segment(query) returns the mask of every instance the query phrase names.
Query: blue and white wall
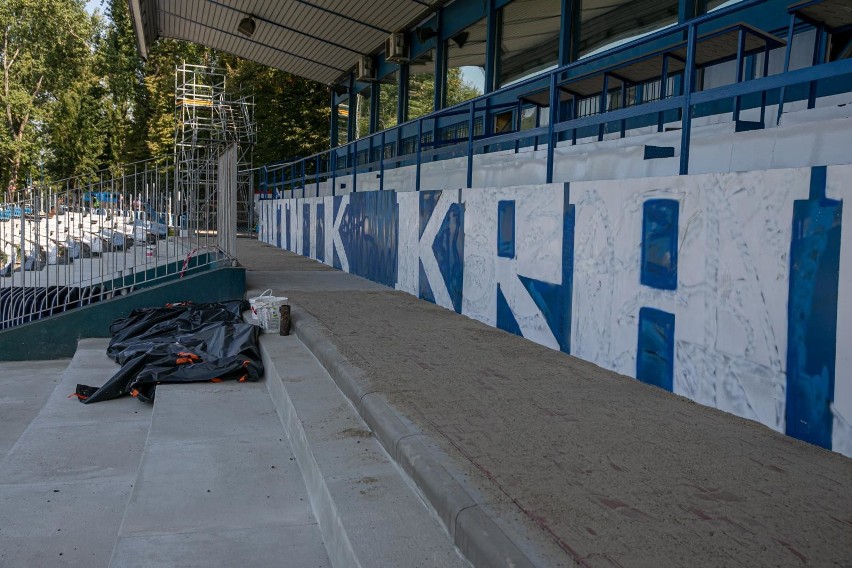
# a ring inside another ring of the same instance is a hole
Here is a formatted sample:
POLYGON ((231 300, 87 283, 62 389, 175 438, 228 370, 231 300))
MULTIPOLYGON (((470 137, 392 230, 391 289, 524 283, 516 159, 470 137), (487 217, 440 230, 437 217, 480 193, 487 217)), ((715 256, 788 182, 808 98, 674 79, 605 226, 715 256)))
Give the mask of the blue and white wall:
POLYGON ((264 241, 411 294, 486 323, 711 406, 763 423, 774 429, 852 457, 852 346, 846 338, 852 337, 852 213, 844 203, 851 194, 852 165, 526 186, 414 192, 374 191, 337 196, 261 201, 261 237, 264 241))

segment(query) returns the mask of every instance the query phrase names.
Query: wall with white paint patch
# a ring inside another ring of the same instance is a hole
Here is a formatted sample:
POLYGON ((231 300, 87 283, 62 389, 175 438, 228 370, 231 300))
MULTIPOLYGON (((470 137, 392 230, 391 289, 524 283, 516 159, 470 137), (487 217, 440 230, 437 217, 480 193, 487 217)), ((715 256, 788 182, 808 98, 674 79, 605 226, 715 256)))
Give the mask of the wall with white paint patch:
MULTIPOLYGON (((828 166, 823 198, 813 197, 814 168, 778 169, 570 183, 444 190, 435 192, 387 192, 395 201, 395 242, 387 244, 394 251, 397 289, 422 297, 428 288, 437 304, 454 310, 450 278, 457 274, 463 283, 460 310, 463 314, 632 377, 637 377, 637 355, 641 345, 639 311, 650 308, 673 316, 672 392, 785 432, 788 419, 788 304, 791 291, 791 277, 800 267, 790 265, 795 205, 810 200, 848 201, 852 166, 828 166), (677 260, 675 289, 661 289, 642 284, 645 205, 652 200, 673 200, 680 214, 675 229, 677 260), (463 232, 446 228, 452 210, 463 212, 463 232), (454 262, 446 247, 463 250, 463 261, 454 262), (499 218, 500 207, 512 212, 509 220, 499 218), (511 253, 497 253, 510 238, 511 253)), ((324 262, 348 270, 347 250, 352 250, 351 236, 341 233, 365 193, 261 202, 261 235, 263 242, 278 244, 278 207, 290 217, 290 249, 302 255, 306 236, 310 257, 317 258, 317 203, 324 208, 324 262), (307 236, 303 231, 304 205, 309 212, 307 236)), ((847 205, 840 221, 840 258, 836 259, 837 291, 836 335, 826 335, 836 346, 829 443, 834 450, 852 457, 852 350, 843 341, 852 334, 852 209, 847 205)))

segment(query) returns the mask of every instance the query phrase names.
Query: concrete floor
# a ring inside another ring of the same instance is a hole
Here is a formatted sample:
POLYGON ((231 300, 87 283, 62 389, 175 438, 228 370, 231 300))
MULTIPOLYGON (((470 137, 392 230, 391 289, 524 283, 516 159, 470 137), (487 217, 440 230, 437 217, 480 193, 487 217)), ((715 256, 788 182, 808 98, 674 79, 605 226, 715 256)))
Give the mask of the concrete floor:
POLYGON ((153 406, 128 397, 85 406, 69 396, 78 383, 101 385, 119 369, 105 354, 108 339, 81 340, 73 360, 0 364, 0 521, 0 567, 192 567, 205 568, 399 566, 430 568, 464 568, 468 566, 439 524, 317 360, 295 336, 282 337, 266 334, 261 344, 266 372, 263 381, 159 385, 153 406))
MULTIPOLYGON (((105 340, 82 340, 73 361, 0 364, 0 566, 443 566, 465 566, 437 523, 443 509, 459 496, 452 484, 436 485, 434 471, 415 468, 407 483, 391 460, 403 443, 385 452, 383 425, 362 421, 366 407, 384 400, 396 415, 405 440, 419 440, 464 493, 494 523, 535 566, 847 566, 852 555, 852 460, 782 436, 760 425, 694 403, 532 343, 409 296, 254 241, 239 240, 239 253, 251 288, 287 296, 355 372, 359 390, 354 407, 297 337, 264 336, 262 342, 268 378, 262 383, 162 386, 154 407, 129 398, 87 406, 67 398, 78 382, 98 385, 118 369, 104 354, 105 340), (420 501, 438 496, 437 515, 429 514, 420 501)), ((493 535, 477 535, 486 544, 493 535)))
MULTIPOLYGON (((19 377, 18 391, 28 393, 28 412, 7 413, 13 403, 4 398, 0 408, 13 427, 2 429, 5 438, 15 429, 21 434, 0 464, 0 566, 19 567, 77 566, 86 568, 103 567, 215 566, 268 567, 286 559, 293 566, 331 567, 300 473, 264 383, 161 386, 155 406, 127 398, 86 406, 69 397, 78 382, 95 385, 105 382, 119 367, 104 355, 108 340, 83 340, 72 361, 30 364, 29 377, 19 377), (37 399, 45 404, 33 412, 37 399)), ((23 364, 0 363, 5 388, 11 370, 23 364)))
POLYGON ((490 327, 431 304, 255 241, 239 240, 238 259, 248 269, 247 284, 258 292, 269 287, 316 320, 331 344, 361 373, 362 391, 380 395, 413 431, 422 435, 443 465, 535 564, 601 566, 844 566, 852 560, 852 460, 778 434, 758 424, 709 408, 490 327))

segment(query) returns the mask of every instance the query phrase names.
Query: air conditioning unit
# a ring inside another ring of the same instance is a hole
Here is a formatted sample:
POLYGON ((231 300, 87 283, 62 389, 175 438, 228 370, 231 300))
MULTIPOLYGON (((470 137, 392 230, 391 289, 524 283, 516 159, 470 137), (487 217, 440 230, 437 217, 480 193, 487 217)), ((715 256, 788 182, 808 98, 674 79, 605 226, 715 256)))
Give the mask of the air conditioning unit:
POLYGON ((359 59, 356 68, 356 81, 370 81, 375 80, 375 72, 372 57, 366 56, 359 59))
POLYGON ((406 43, 405 35, 402 33, 393 33, 385 40, 385 60, 389 62, 400 63, 404 63, 408 61, 408 47, 406 43))

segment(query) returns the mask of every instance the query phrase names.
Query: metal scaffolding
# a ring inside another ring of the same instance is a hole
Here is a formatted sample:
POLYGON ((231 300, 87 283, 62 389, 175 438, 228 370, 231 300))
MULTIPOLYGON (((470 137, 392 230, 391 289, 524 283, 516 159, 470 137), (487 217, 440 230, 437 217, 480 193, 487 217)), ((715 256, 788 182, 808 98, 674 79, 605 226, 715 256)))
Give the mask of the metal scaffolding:
POLYGON ((254 120, 254 102, 251 96, 234 96, 227 91, 225 71, 207 66, 182 63, 175 71, 175 116, 177 124, 175 135, 175 199, 184 220, 181 229, 201 234, 213 235, 217 230, 218 192, 218 158, 231 143, 237 146, 237 231, 249 232, 254 225, 254 206, 251 169, 253 148, 256 141, 256 124, 254 120))

